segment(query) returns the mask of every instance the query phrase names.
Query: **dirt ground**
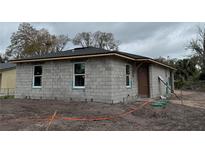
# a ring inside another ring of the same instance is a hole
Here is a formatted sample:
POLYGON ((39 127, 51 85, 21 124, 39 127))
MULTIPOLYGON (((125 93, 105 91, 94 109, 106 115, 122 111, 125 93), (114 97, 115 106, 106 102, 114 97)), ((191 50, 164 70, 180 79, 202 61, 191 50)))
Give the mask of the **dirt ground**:
MULTIPOLYGON (((184 100, 182 105, 180 100, 179 101, 173 96, 168 104, 165 109, 158 109, 154 108, 149 104, 142 108, 136 111, 126 115, 115 118, 111 120, 93 121, 68 121, 60 119, 55 119, 50 126, 49 130, 60 130, 79 131, 83 130, 90 131, 101 131, 105 130, 116 131, 124 130, 128 131, 141 130, 205 130, 205 93, 186 91, 188 92, 183 92, 183 96, 184 100)), ((57 110, 57 117, 61 116, 62 117, 103 117, 110 116, 125 112, 142 104, 142 102, 138 102, 131 104, 114 104, 92 103, 75 102, 69 103, 64 101, 46 100, 33 100, 11 99, 0 99, 0 130, 45 130, 48 125, 49 121, 49 117, 57 110)), ((178 94, 181 93, 177 91, 178 94)))
POLYGON ((171 99, 171 100, 173 103, 182 104, 193 107, 202 108, 204 108, 205 110, 205 92, 189 91, 182 91, 176 90, 175 92, 181 99, 182 97, 182 100, 178 100, 174 95, 171 99))

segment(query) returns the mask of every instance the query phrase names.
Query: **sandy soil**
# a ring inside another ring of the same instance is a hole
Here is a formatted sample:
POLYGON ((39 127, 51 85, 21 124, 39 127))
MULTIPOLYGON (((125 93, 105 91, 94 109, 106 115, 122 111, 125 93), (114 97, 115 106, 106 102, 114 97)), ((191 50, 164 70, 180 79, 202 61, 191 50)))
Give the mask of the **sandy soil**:
POLYGON ((171 97, 171 101, 172 103, 183 104, 188 106, 200 108, 204 108, 205 110, 205 92, 189 91, 182 91, 182 92, 178 90, 176 90, 175 93, 181 98, 183 99, 181 100, 178 99, 174 96, 171 97))
MULTIPOLYGON (((90 131, 97 130, 95 131, 106 130, 116 131, 119 130, 125 130, 129 131, 134 130, 205 130, 205 109, 192 105, 188 106, 188 105, 177 104, 181 102, 179 102, 173 97, 171 101, 173 103, 169 103, 165 109, 159 109, 153 108, 150 104, 143 108, 127 115, 110 120, 96 121, 67 121, 60 119, 55 119, 48 130, 67 130, 74 131, 85 130, 90 131)), ((109 116, 118 114, 129 110, 129 109, 140 105, 143 102, 137 102, 133 104, 114 104, 92 103, 86 103, 76 102, 70 103, 62 101, 46 100, 31 100, 11 99, 6 100, 0 100, 0 130, 45 130, 48 125, 48 119, 57 109, 57 116, 72 117, 76 117, 81 116, 85 117, 90 116, 109 116)), ((201 106, 205 107, 205 93, 199 94, 195 92, 186 92, 186 97, 187 101, 192 101, 189 99, 194 99, 202 102, 201 106), (194 95, 200 95, 200 97, 196 96, 194 95)), ((197 101, 193 101, 194 103, 197 101)))

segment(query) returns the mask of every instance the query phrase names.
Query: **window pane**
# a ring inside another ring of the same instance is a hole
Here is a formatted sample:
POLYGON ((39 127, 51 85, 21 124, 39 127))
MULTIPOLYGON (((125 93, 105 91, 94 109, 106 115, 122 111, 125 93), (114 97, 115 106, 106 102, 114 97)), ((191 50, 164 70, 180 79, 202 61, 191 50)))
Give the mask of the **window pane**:
POLYGON ((34 75, 42 75, 42 66, 35 66, 34 69, 34 75))
POLYGON ((34 86, 41 86, 41 77, 34 77, 34 86))
POLYGON ((128 65, 126 65, 126 73, 127 75, 130 74, 130 66, 128 65))
POLYGON ((85 64, 83 63, 78 63, 80 64, 75 64, 75 74, 84 74, 85 72, 85 64))
POLYGON ((75 78, 75 86, 84 86, 85 80, 85 76, 83 75, 76 75, 75 78))
POLYGON ((129 76, 126 76, 126 86, 130 86, 129 76))

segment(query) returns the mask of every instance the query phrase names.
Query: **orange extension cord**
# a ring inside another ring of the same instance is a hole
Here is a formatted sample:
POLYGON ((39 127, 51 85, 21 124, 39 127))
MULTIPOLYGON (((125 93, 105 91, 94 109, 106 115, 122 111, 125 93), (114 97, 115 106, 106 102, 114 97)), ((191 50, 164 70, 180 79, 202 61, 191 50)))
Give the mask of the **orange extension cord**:
POLYGON ((138 107, 137 108, 133 108, 128 111, 126 111, 122 113, 107 117, 63 117, 57 116, 53 119, 60 119, 68 121, 96 121, 107 120, 111 120, 118 117, 121 117, 136 111, 149 104, 150 102, 148 101, 146 101, 138 107))

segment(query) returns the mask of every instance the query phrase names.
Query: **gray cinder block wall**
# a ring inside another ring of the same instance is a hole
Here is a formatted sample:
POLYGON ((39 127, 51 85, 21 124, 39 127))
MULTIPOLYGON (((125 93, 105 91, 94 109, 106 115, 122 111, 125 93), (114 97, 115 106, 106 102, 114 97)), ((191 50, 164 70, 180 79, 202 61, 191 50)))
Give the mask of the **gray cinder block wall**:
MULTIPOLYGON (((153 98, 163 95, 166 95, 166 87, 158 78, 158 76, 161 76, 165 81, 169 83, 170 71, 170 70, 164 67, 159 66, 154 64, 152 64, 149 66, 149 70, 150 86, 150 96, 153 98)), ((170 93, 170 90, 168 90, 168 93, 170 93)))
POLYGON ((63 99, 75 101, 89 101, 114 103, 120 102, 124 102, 129 101, 129 98, 136 95, 136 80, 135 78, 136 74, 134 71, 132 78, 132 87, 128 89, 126 86, 126 64, 129 64, 122 60, 109 57, 99 58, 92 58, 84 60, 80 60, 85 63, 85 89, 77 89, 73 88, 73 63, 80 61, 72 61, 67 60, 61 61, 52 61, 40 63, 23 63, 17 65, 17 73, 16 98, 46 99, 63 99), (33 82, 33 73, 34 65, 42 65, 43 70, 42 81, 42 88, 33 88, 32 84, 33 82), (134 89, 135 91, 131 90, 134 89))
POLYGON ((113 70, 111 75, 112 83, 112 97, 115 103, 116 102, 128 102, 135 101, 137 98, 138 89, 137 86, 137 76, 136 67, 135 63, 121 59, 117 58, 113 58, 111 62, 111 66, 112 70, 113 70), (130 87, 126 87, 126 65, 130 65, 131 81, 131 85, 130 87))
MULTIPOLYGON (((56 61, 51 61, 39 63, 23 63, 17 64, 16 89, 16 98, 46 99, 54 99, 76 101, 88 101, 114 103, 135 101, 138 96, 138 88, 137 73, 135 68, 136 66, 134 62, 119 58, 115 57, 102 57, 100 58, 92 58, 72 61, 68 60, 56 61), (73 62, 85 62, 85 89, 77 89, 73 88, 73 62), (42 79, 42 88, 33 88, 33 73, 34 65, 42 65, 43 70, 42 79), (131 68, 131 87, 129 88, 126 87, 126 64, 130 64, 131 68)), ((165 80, 165 68, 155 65, 150 65, 149 69, 150 75, 150 91, 151 97, 155 97, 163 94, 166 92, 166 88, 161 84, 161 93, 160 95, 158 79, 159 73, 165 80)))

